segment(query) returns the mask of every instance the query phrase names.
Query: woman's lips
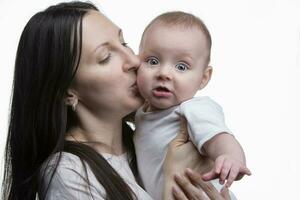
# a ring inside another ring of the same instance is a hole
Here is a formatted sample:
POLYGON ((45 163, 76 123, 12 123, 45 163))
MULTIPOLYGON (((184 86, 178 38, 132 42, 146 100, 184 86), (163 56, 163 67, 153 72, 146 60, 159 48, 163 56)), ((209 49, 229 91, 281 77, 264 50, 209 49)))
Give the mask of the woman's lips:
POLYGON ((136 82, 130 86, 130 88, 135 89, 137 89, 137 83, 136 82))
POLYGON ((131 91, 133 92, 135 96, 140 96, 137 84, 136 82, 130 86, 131 91))

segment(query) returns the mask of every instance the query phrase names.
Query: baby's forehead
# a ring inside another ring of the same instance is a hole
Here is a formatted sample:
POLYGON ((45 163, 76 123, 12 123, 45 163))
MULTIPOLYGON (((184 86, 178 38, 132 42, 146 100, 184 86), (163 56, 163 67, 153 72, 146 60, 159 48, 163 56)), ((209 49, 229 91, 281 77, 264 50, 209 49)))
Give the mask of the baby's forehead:
POLYGON ((142 38, 142 42, 148 41, 148 42, 152 43, 153 39, 161 41, 163 43, 170 40, 174 40, 172 43, 180 41, 187 40, 191 38, 195 39, 195 45, 197 45, 197 41, 201 41, 201 44, 204 44, 205 46, 209 46, 209 41, 203 30, 196 26, 185 26, 181 24, 167 24, 163 22, 159 22, 152 23, 145 31, 142 38))
POLYGON ((166 32, 170 31, 170 34, 174 34, 174 32, 182 33, 187 32, 192 33, 201 37, 202 36, 206 37, 204 39, 208 41, 209 42, 204 30, 199 27, 198 25, 192 24, 177 23, 175 24, 170 23, 166 23, 162 21, 158 20, 156 20, 147 27, 144 32, 142 38, 144 38, 144 36, 150 32, 150 34, 154 32, 152 31, 164 30, 162 31, 166 32))
POLYGON ((158 28, 163 29, 169 29, 176 30, 180 31, 193 29, 197 29, 201 31, 203 31, 201 27, 200 26, 196 24, 184 23, 171 23, 162 21, 158 19, 158 20, 155 21, 148 26, 146 30, 145 28, 145 32, 150 29, 158 28))

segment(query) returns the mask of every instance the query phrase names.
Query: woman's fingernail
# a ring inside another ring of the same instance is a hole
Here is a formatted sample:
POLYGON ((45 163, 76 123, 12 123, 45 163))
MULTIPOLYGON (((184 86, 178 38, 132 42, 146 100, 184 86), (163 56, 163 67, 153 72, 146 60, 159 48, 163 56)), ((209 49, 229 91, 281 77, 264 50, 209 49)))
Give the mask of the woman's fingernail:
POLYGON ((176 174, 174 175, 175 179, 181 179, 181 176, 178 174, 176 174))
POLYGON ((173 186, 172 185, 172 189, 174 193, 178 193, 179 192, 177 188, 173 186))
POLYGON ((221 191, 224 191, 222 192, 227 191, 228 191, 228 188, 224 186, 225 187, 222 187, 221 191))
POLYGON ((193 173, 191 169, 189 168, 187 168, 186 171, 188 174, 192 174, 193 173))

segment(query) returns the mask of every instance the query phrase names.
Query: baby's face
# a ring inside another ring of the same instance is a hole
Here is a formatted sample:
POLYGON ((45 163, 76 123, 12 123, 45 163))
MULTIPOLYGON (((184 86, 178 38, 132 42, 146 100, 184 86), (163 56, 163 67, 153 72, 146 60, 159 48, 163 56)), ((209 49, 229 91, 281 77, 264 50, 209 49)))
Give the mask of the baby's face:
POLYGON ((137 81, 140 92, 144 98, 150 102, 150 109, 152 110, 169 108, 193 97, 197 91, 202 85, 204 75, 208 69, 206 60, 208 55, 208 50, 205 35, 197 28, 190 28, 186 29, 179 27, 172 27, 164 25, 160 23, 154 23, 146 32, 141 42, 139 53, 142 63, 138 71, 137 81))

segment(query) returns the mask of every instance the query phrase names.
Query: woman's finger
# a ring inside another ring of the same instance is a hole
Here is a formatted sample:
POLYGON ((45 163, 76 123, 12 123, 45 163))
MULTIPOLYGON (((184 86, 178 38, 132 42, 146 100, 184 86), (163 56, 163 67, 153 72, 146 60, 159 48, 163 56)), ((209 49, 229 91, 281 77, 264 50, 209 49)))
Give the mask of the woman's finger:
POLYGON ((231 200, 228 188, 227 187, 223 187, 221 190, 221 196, 226 200, 231 200))
POLYGON ((185 195, 181 190, 174 186, 172 188, 172 192, 173 196, 175 199, 176 200, 188 200, 188 199, 185 195))
POLYGON ((183 176, 175 175, 175 180, 180 187, 181 188, 188 199, 197 200, 208 200, 208 199, 205 195, 202 190, 191 183, 190 180, 183 176))
POLYGON ((190 169, 187 169, 186 172, 187 175, 190 180, 195 184, 200 186, 201 188, 205 193, 211 200, 219 200, 223 199, 216 188, 209 182, 206 182, 202 180, 201 175, 195 172, 190 169))

